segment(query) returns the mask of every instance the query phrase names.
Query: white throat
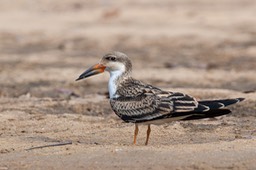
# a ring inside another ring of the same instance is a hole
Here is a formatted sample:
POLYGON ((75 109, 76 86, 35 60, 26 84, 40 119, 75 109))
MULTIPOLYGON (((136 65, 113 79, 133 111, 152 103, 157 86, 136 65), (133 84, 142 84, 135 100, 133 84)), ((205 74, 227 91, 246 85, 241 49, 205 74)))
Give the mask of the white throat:
POLYGON ((108 87, 109 95, 110 99, 116 98, 119 96, 116 94, 117 88, 117 82, 118 84, 117 80, 123 73, 124 75, 125 70, 125 66, 123 64, 117 63, 111 68, 115 67, 115 70, 108 70, 108 69, 106 70, 110 73, 110 77, 108 83, 108 87))
POLYGON ((117 70, 115 71, 110 71, 110 78, 108 83, 108 87, 110 99, 115 98, 119 97, 118 96, 116 93, 117 89, 117 85, 116 82, 119 76, 121 76, 124 72, 124 70, 117 70))

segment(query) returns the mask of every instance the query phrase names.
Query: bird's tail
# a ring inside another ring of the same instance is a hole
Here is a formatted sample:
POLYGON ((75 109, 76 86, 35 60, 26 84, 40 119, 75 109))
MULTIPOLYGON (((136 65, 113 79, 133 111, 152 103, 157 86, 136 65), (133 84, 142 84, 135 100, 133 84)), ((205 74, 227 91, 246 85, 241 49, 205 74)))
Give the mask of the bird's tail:
POLYGON ((200 103, 198 104, 203 105, 210 108, 211 109, 218 109, 223 108, 230 105, 235 104, 244 100, 244 98, 237 98, 233 99, 228 99, 212 100, 203 100, 198 102, 200 103))
POLYGON ((191 112, 183 112, 175 113, 171 116, 174 117, 178 117, 182 118, 179 120, 192 120, 197 119, 210 118, 225 115, 230 113, 232 112, 228 109, 223 109, 224 107, 240 102, 244 100, 244 98, 237 98, 233 99, 229 99, 213 100, 208 100, 198 101, 199 105, 199 108, 210 108, 206 110, 205 109, 203 110, 199 109, 191 112))

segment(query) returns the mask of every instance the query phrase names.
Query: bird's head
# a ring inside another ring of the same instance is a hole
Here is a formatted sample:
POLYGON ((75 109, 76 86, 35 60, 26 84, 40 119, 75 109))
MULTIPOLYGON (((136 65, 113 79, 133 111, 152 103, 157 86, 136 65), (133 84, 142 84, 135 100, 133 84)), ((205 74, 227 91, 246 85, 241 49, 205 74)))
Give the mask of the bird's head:
POLYGON ((111 75, 111 73, 118 72, 122 74, 130 74, 132 69, 132 65, 130 60, 126 54, 119 52, 113 52, 103 56, 99 63, 94 65, 81 74, 77 80, 76 78, 76 81, 92 76, 97 74, 102 73, 105 71, 108 71, 111 75))

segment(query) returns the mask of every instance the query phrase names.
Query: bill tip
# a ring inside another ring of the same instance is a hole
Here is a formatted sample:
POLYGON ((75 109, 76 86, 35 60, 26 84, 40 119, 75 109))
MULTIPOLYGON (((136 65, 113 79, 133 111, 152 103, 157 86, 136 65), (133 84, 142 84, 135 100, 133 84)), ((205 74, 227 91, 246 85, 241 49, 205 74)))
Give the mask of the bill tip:
POLYGON ((77 81, 83 78, 80 77, 75 80, 76 81, 77 81))

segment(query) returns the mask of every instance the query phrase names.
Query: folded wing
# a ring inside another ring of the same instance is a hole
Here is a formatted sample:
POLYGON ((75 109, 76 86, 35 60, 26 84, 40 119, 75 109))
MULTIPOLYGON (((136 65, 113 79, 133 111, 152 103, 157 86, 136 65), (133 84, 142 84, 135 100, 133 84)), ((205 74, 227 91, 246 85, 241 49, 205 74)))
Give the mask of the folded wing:
POLYGON ((234 104, 244 99, 240 98, 235 99, 215 100, 208 100, 198 101, 194 98, 190 96, 183 93, 167 92, 159 89, 152 86, 143 84, 140 82, 133 81, 133 84, 126 85, 119 89, 117 91, 119 97, 115 99, 111 99, 110 101, 112 108, 117 115, 122 119, 127 122, 131 122, 136 123, 144 122, 161 119, 168 119, 173 118, 173 120, 187 120, 205 118, 218 116, 230 113, 230 110, 226 109, 220 109, 229 105, 234 104))

